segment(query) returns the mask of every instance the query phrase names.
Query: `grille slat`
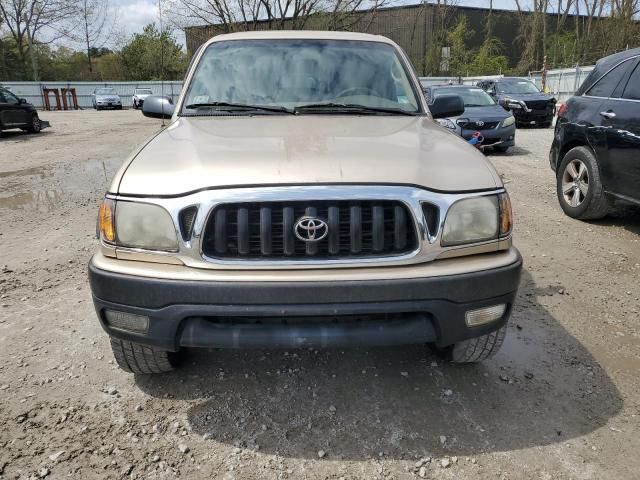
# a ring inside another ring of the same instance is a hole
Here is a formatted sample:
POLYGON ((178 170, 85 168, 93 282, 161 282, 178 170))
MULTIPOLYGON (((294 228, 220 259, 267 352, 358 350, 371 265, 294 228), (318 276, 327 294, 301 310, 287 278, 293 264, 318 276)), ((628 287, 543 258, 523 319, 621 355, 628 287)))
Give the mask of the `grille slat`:
POLYGON ((224 209, 220 209, 215 212, 214 242, 215 244, 215 249, 217 252, 222 254, 227 252, 227 233, 226 210, 224 209))
POLYGON ((284 255, 289 256, 294 255, 295 251, 295 242, 296 240, 294 230, 293 231, 295 220, 293 207, 283 207, 282 237, 283 251, 284 255))
POLYGON ((350 211, 350 247, 351 253, 356 254, 360 253, 362 250, 362 211, 360 206, 351 206, 350 211))
POLYGON ((340 209, 336 206, 330 206, 328 209, 328 225, 329 229, 328 250, 329 254, 334 255, 339 253, 340 243, 340 209))
POLYGON ((379 205, 373 206, 372 215, 373 220, 372 223, 372 247, 374 251, 378 252, 384 250, 384 207, 379 205))
POLYGON ((272 209, 269 207, 262 207, 260 210, 260 239, 261 253, 264 255, 272 255, 272 209))
POLYGON ((248 208, 239 208, 237 211, 237 233, 236 240, 238 253, 242 255, 246 255, 250 253, 249 244, 249 237, 250 233, 249 228, 249 212, 248 208))
POLYGON ((395 207, 394 216, 395 221, 394 226, 394 245, 396 249, 402 249, 405 247, 407 235, 406 216, 404 209, 397 206, 395 207))
POLYGON ((375 201, 359 201, 338 200, 330 201, 253 202, 217 205, 209 216, 202 237, 202 247, 204 255, 211 258, 238 260, 271 260, 351 259, 402 255, 416 250, 418 243, 414 222, 407 206, 398 201, 381 200, 375 201), (327 223, 328 233, 323 239, 313 242, 306 242, 298 238, 295 233, 296 222, 306 216, 320 219, 327 223))

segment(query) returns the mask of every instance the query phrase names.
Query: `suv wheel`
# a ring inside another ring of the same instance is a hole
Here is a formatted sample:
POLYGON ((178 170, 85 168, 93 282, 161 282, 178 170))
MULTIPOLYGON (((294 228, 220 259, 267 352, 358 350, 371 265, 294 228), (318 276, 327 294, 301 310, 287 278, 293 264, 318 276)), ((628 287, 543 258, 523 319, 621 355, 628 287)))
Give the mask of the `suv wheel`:
POLYGON ((609 201, 604 191, 596 158, 592 151, 586 147, 574 147, 564 156, 557 174, 557 194, 561 208, 570 217, 584 220, 601 218, 607 215, 610 207, 609 201))
POLYGON ((42 125, 40 120, 37 114, 34 113, 32 117, 31 124, 27 127, 27 131, 31 133, 38 133, 41 131, 42 125))
POLYGON ((155 349, 151 347, 133 342, 111 337, 110 341, 113 354, 117 363, 122 370, 136 374, 151 374, 164 373, 173 370, 175 363, 173 360, 171 352, 155 349))

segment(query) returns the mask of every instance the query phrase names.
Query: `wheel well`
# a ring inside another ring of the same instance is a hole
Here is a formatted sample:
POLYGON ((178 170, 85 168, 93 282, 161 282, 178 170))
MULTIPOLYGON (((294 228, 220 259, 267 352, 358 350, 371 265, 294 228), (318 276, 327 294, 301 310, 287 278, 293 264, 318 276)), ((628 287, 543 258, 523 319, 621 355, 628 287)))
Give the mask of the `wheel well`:
POLYGON ((559 156, 558 154, 556 169, 558 169, 565 155, 572 149, 578 147, 586 147, 592 150, 589 144, 581 141, 574 140, 563 145, 559 152, 559 156))

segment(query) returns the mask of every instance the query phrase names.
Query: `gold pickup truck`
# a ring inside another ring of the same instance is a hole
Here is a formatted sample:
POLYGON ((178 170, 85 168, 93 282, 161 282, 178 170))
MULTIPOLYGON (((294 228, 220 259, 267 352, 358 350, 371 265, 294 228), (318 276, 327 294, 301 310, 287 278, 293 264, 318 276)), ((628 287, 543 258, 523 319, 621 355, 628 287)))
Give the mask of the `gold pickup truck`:
POLYGON ((322 347, 426 343, 453 362, 477 362, 492 356, 502 344, 518 286, 522 261, 512 242, 512 217, 509 197, 496 171, 482 154, 433 120, 461 114, 465 107, 459 96, 443 95, 428 107, 408 58, 397 45, 384 37, 353 33, 282 31, 218 35, 197 50, 177 103, 161 97, 147 97, 142 108, 146 116, 169 118, 168 126, 150 139, 123 164, 100 207, 98 222, 100 246, 89 265, 89 278, 99 321, 109 335, 116 360, 124 370, 140 374, 161 373, 174 367, 177 353, 186 348, 322 347))

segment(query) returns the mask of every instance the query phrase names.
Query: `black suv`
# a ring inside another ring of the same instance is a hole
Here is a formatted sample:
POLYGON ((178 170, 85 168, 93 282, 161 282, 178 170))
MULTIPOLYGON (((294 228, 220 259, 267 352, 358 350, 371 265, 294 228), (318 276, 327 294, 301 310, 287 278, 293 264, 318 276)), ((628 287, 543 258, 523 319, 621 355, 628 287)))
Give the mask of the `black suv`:
POLYGON ((557 176, 557 193, 561 207, 567 215, 584 220, 602 218, 608 213, 613 199, 620 200, 640 205, 640 47, 601 59, 573 97, 568 100, 560 109, 550 154, 550 163, 557 176))
POLYGON ((38 116, 36 109, 33 105, 28 103, 25 99, 19 98, 14 94, 5 88, 0 88, 0 131, 10 129, 19 128, 32 133, 38 133, 42 128, 42 123, 38 116))
POLYGON ((518 127, 527 126, 537 126, 547 128, 551 126, 555 112, 556 101, 555 96, 541 92, 535 84, 527 79, 511 77, 483 80, 476 84, 486 91, 495 99, 497 103, 514 115, 518 127))

